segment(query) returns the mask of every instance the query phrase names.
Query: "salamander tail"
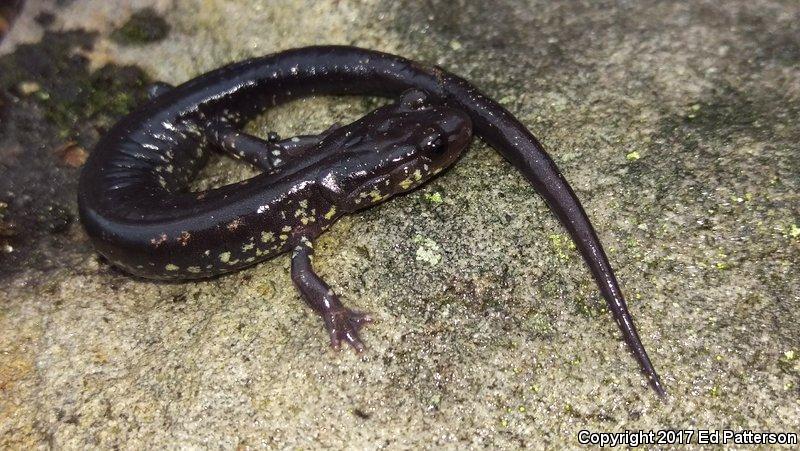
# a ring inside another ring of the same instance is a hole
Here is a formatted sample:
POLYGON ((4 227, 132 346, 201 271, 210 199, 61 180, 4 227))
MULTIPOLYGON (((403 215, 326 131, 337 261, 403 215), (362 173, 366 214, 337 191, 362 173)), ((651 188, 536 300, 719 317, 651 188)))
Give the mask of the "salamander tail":
POLYGON ((544 199, 570 234, 591 271, 598 286, 622 332, 623 337, 654 390, 663 398, 665 391, 639 337, 611 267, 595 232, 577 197, 552 160, 529 130, 504 108, 483 94, 461 78, 446 74, 442 69, 434 69, 429 78, 421 77, 415 78, 414 84, 429 90, 433 87, 439 89, 447 101, 468 112, 472 118, 475 133, 496 149, 521 172, 544 199))
POLYGON ((637 361, 641 369, 648 379, 651 386, 662 399, 666 396, 666 392, 641 341, 625 300, 611 266, 600 242, 586 214, 576 196, 566 181, 557 170, 554 163, 547 156, 547 162, 536 170, 544 178, 539 178, 534 185, 546 200, 550 207, 570 234, 591 272, 611 312, 619 327, 624 339, 637 361))

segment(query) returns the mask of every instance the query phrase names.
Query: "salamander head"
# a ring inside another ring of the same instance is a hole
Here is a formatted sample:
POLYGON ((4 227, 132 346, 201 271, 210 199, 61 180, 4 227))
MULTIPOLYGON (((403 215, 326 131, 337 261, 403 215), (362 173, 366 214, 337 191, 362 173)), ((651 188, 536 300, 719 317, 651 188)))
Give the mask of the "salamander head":
POLYGON ((337 130, 338 139, 334 139, 342 149, 337 156, 336 163, 328 166, 320 175, 319 181, 327 198, 347 210, 356 210, 370 206, 397 194, 409 191, 423 184, 453 163, 468 146, 472 136, 472 124, 468 115, 462 111, 431 100, 427 94, 418 90, 408 90, 393 104, 379 108, 356 122, 337 130))

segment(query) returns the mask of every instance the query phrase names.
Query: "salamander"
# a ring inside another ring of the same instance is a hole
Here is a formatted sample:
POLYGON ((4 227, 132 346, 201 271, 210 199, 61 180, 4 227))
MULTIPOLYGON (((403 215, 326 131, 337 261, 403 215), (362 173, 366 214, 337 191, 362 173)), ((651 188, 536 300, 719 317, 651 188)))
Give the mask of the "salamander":
POLYGON ((151 91, 151 99, 120 120, 99 141, 81 172, 78 197, 80 218, 97 251, 115 266, 143 278, 181 280, 210 277, 238 270, 283 253, 291 252, 291 277, 302 297, 323 319, 334 348, 345 342, 360 351, 365 348, 357 332, 372 319, 366 314, 347 308, 312 268, 313 241, 343 215, 358 211, 420 186, 450 166, 469 145, 473 135, 480 137, 514 165, 541 195, 569 233, 590 270, 626 342, 654 391, 663 397, 666 393, 639 337, 613 271, 600 242, 576 195, 536 138, 511 113, 463 79, 436 66, 429 66, 390 54, 348 46, 314 46, 280 52, 227 65, 176 86, 157 84, 151 91), (241 132, 243 125, 268 108, 306 95, 378 95, 397 99, 350 124, 334 126, 320 134, 281 139, 274 133, 264 139, 241 132), (249 179, 217 188, 193 192, 187 187, 213 151, 221 151, 259 167, 263 172, 249 179))

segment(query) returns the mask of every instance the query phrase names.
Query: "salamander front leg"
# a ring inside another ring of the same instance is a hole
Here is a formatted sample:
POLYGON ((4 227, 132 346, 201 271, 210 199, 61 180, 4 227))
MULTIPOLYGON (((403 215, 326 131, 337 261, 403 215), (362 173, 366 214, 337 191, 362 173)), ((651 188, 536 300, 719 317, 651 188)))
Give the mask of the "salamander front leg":
POLYGON ((284 163, 291 162, 306 158, 320 142, 336 130, 342 126, 337 122, 321 133, 313 135, 300 135, 285 139, 281 139, 274 132, 269 135, 275 138, 270 140, 282 148, 280 157, 284 163))
POLYGON ((311 257, 313 253, 313 245, 304 237, 302 243, 295 248, 292 258, 291 271, 292 280, 306 302, 314 311, 322 317, 330 336, 330 343, 333 348, 338 350, 343 340, 351 345, 357 352, 361 352, 365 349, 364 345, 358 335, 358 331, 363 325, 372 321, 369 315, 351 310, 343 305, 327 284, 314 272, 311 262, 311 257))
POLYGON ((234 157, 241 159, 267 172, 277 169, 286 164, 304 158, 332 131, 339 127, 337 123, 320 135, 302 135, 283 140, 274 132, 270 133, 267 140, 248 134, 236 129, 222 119, 211 123, 208 127, 208 135, 211 142, 234 157))
POLYGON ((208 139, 222 150, 234 157, 245 161, 266 171, 272 171, 280 162, 279 154, 282 149, 276 143, 253 136, 236 129, 223 120, 217 120, 208 125, 208 139))

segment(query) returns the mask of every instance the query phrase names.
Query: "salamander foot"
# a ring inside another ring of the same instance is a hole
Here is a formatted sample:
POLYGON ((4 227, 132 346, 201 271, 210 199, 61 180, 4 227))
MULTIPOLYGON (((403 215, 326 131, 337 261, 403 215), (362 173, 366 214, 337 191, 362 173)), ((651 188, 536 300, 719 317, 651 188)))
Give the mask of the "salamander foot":
POLYGON ((358 334, 358 332, 362 326, 373 321, 368 314, 351 310, 348 308, 344 307, 340 310, 336 310, 322 314, 325 324, 330 336, 330 344, 334 349, 339 350, 342 342, 343 341, 349 344, 359 353, 364 351, 365 347, 358 334))

